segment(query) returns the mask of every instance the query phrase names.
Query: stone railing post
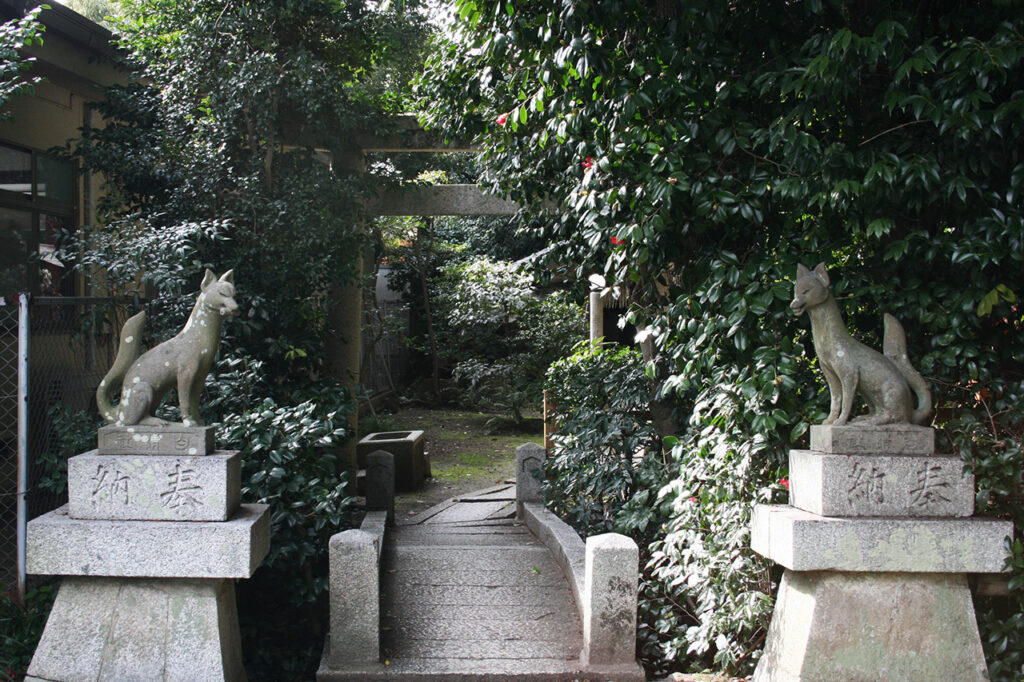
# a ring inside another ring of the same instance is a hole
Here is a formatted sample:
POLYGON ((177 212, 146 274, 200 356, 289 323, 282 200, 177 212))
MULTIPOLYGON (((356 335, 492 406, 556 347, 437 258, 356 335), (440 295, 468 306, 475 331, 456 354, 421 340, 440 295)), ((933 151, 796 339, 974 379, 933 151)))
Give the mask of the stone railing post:
POLYGON ((379 449, 369 454, 366 459, 366 509, 372 511, 385 511, 387 515, 387 524, 391 525, 394 521, 395 495, 395 477, 394 454, 379 449))
POLYGON ((375 534, 361 530, 352 529, 333 535, 329 542, 330 644, 328 663, 330 668, 341 669, 347 664, 379 662, 380 656, 379 633, 379 570, 380 538, 375 534))
POLYGON ((523 504, 531 502, 543 503, 543 497, 541 493, 541 482, 543 475, 543 466, 546 455, 545 448, 534 443, 527 443, 516 448, 516 480, 517 502, 517 518, 523 518, 523 504))
POLYGON ((635 660, 639 550, 633 539, 620 534, 610 533, 590 537, 586 539, 584 588, 582 617, 584 643, 580 661, 586 666, 606 666, 633 664, 635 660))

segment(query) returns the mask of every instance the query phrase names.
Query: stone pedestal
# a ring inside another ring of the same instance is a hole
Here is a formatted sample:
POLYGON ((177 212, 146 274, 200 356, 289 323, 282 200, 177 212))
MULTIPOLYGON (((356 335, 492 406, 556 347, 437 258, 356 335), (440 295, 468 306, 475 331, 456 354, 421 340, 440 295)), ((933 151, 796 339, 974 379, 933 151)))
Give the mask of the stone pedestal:
POLYGON ((863 680, 984 680, 988 675, 965 573, 1001 573, 1006 557, 1005 538, 1012 535, 1011 522, 973 517, 974 482, 956 457, 934 454, 934 431, 920 427, 811 426, 812 451, 790 451, 790 505, 756 506, 752 519, 751 546, 757 552, 786 567, 763 654, 753 678, 756 682, 863 680))
POLYGON ((65 577, 25 680, 60 680, 69 682, 103 680, 178 680, 185 682, 200 680, 244 680, 234 584, 231 580, 170 580, 130 578, 65 577))
POLYGON ((244 680, 233 578, 249 578, 270 549, 270 520, 266 505, 240 504, 240 459, 237 453, 214 451, 209 428, 103 427, 98 450, 69 459, 69 504, 30 522, 26 536, 28 573, 65 576, 28 672, 28 680, 244 680))
POLYGON ((885 680, 971 682, 989 679, 965 575, 944 574, 807 572, 785 571, 764 652, 752 681, 780 680, 866 682, 885 680))

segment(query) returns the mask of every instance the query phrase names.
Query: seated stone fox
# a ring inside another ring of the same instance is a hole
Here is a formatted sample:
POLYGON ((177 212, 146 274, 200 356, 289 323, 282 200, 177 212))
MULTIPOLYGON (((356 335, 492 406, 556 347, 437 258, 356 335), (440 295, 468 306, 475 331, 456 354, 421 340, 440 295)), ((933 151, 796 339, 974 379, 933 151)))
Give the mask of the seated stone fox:
POLYGON ((145 322, 145 313, 141 312, 126 321, 121 332, 119 349, 113 365, 97 388, 97 403, 101 414, 106 421, 120 426, 137 425, 168 425, 167 421, 157 418, 154 414, 163 398, 171 388, 177 388, 182 423, 186 426, 201 426, 198 410, 199 397, 219 346, 222 320, 237 313, 232 269, 217 279, 213 272, 206 270, 197 301, 185 326, 177 335, 140 355, 141 337, 145 322), (115 407, 111 404, 112 392, 121 386, 120 403, 115 407))
POLYGON ((798 265, 791 308, 799 317, 806 309, 811 320, 813 341, 819 364, 826 378, 831 396, 831 410, 823 424, 843 425, 850 421, 855 393, 860 392, 868 406, 869 412, 852 420, 854 424, 873 425, 898 424, 923 424, 931 413, 932 403, 931 395, 923 378, 911 365, 907 357, 905 332, 897 319, 888 313, 884 317, 883 355, 859 342, 848 333, 835 300, 829 289, 830 280, 823 262, 812 271, 802 265, 798 265), (915 408, 913 395, 917 397, 915 408))

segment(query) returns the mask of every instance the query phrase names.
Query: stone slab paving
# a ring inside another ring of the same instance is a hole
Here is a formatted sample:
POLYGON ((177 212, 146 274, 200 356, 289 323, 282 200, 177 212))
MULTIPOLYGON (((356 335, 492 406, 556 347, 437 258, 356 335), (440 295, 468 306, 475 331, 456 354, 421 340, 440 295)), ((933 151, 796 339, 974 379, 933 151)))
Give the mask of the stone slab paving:
POLYGON ((424 521, 424 524, 435 524, 484 520, 490 518, 495 514, 508 510, 514 512, 514 502, 506 500, 471 502, 464 502, 460 501, 424 521))
POLYGON ((581 626, 569 585, 548 550, 519 522, 494 516, 514 512, 515 486, 503 485, 446 502, 389 532, 383 554, 381 621, 382 664, 331 673, 331 680, 509 680, 585 680, 579 660, 582 643, 581 626))

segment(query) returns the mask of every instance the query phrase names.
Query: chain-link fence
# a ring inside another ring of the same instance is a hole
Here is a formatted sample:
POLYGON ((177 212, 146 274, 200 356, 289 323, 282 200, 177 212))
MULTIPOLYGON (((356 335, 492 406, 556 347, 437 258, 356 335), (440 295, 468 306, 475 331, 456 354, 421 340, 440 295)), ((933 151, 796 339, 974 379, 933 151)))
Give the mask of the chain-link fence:
POLYGON ((19 526, 34 518, 63 504, 67 500, 61 482, 66 472, 66 459, 95 441, 92 429, 98 421, 93 397, 96 387, 116 356, 119 327, 138 304, 102 298, 40 297, 28 300, 26 315, 19 316, 18 306, 0 306, 0 493, 0 582, 8 589, 23 589, 23 566, 19 566, 18 549, 19 526), (27 423, 23 424, 22 445, 19 449, 19 374, 27 376, 27 423), (18 338, 27 317, 28 366, 18 364, 18 338))
POLYGON ((0 306, 0 586, 5 590, 14 590, 18 583, 18 529, 19 456, 19 422, 18 418, 19 386, 19 305, 0 306))

